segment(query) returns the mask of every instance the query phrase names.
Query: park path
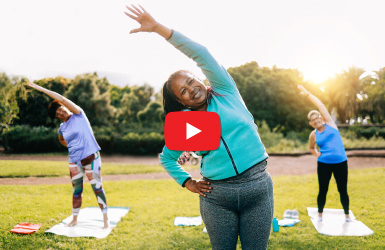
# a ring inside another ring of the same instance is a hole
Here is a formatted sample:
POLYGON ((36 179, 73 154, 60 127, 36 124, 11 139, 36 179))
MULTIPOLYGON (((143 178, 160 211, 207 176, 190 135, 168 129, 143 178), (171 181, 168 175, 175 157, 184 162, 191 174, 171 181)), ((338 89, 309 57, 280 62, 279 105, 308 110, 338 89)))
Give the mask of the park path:
MULTIPOLYGON (((296 156, 277 156, 273 155, 268 158, 268 171, 272 176, 287 175, 295 175, 316 174, 316 158, 308 154, 296 156)), ((349 169, 356 169, 385 167, 385 150, 355 150, 351 151, 347 151, 349 169)), ((0 178, 0 185, 30 185, 53 184, 66 184, 70 182, 69 177, 30 177, 26 178, 0 178)), ((102 162, 108 162, 137 164, 158 165, 159 161, 157 157, 153 156, 140 156, 102 155, 102 162)), ((170 179, 171 177, 166 173, 151 173, 147 174, 113 175, 107 175, 103 176, 103 181, 139 180, 144 179, 148 180, 155 179, 170 179)), ((45 160, 66 161, 68 156, 50 156, 28 155, 8 155, 0 154, 0 160, 45 160)), ((195 178, 201 178, 200 170, 189 170, 190 174, 195 178)))

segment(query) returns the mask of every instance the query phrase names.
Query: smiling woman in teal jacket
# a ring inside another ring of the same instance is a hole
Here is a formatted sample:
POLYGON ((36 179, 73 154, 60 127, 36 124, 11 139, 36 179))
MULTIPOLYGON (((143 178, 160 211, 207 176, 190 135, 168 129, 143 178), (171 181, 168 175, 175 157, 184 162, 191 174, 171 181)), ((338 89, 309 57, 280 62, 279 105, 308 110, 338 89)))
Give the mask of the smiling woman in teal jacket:
POLYGON ((205 47, 191 40, 180 33, 172 30, 158 23, 142 7, 130 6, 126 14, 142 26, 130 32, 155 32, 168 40, 172 45, 197 63, 211 84, 208 88, 190 72, 183 70, 175 72, 163 86, 163 101, 165 113, 176 111, 206 111, 215 112, 220 116, 221 124, 221 142, 219 148, 211 151, 196 152, 202 156, 201 169, 203 180, 195 180, 176 162, 183 151, 172 151, 165 146, 160 157, 161 164, 178 184, 193 192, 200 194, 200 208, 202 217, 207 229, 213 249, 235 249, 239 235, 243 249, 263 249, 267 247, 273 211, 273 189, 271 177, 266 170, 268 156, 258 134, 258 129, 239 92, 234 81, 223 66, 218 63, 205 47))

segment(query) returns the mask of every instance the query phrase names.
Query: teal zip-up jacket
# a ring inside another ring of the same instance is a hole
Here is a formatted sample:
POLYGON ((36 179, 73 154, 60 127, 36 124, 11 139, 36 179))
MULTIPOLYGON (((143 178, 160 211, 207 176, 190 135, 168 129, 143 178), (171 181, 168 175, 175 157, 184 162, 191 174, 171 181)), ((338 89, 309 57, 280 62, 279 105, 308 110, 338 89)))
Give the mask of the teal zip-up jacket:
MULTIPOLYGON (((168 41, 176 48, 187 56, 195 61, 209 81, 212 88, 218 95, 212 95, 212 98, 208 104, 207 111, 215 112, 219 115, 221 123, 221 142, 219 148, 211 151, 195 152, 202 156, 201 167, 201 175, 212 180, 220 180, 235 176, 240 174, 256 164, 268 158, 266 151, 258 133, 258 129, 251 114, 248 110, 238 90, 234 81, 225 68, 218 63, 205 47, 195 42, 178 32, 174 30, 171 37, 168 41)), ((176 162, 183 151, 173 151, 164 146, 163 151, 160 155, 160 160, 161 164, 166 170, 176 181, 179 185, 184 186, 185 182, 192 177, 176 162)))

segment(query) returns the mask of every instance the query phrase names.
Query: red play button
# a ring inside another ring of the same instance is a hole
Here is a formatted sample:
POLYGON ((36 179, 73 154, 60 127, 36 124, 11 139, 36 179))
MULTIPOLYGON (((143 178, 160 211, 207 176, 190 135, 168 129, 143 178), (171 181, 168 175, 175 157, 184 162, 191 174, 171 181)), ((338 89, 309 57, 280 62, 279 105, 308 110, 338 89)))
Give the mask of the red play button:
POLYGON ((196 111, 187 111, 185 112, 172 112, 166 115, 164 132, 165 136, 165 142, 168 149, 182 151, 203 151, 214 150, 218 148, 220 144, 220 135, 221 131, 220 124, 220 118, 218 114, 214 112, 196 111))

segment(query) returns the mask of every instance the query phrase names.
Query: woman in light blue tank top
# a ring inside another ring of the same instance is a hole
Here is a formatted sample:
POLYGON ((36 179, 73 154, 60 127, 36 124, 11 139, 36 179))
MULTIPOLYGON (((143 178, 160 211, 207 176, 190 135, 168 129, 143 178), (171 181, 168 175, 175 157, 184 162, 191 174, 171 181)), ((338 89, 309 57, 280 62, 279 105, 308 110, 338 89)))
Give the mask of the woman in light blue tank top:
POLYGON ((341 137, 337 126, 325 106, 320 100, 305 89, 302 85, 297 85, 303 95, 304 95, 319 109, 310 111, 308 115, 309 123, 314 129, 310 134, 309 139, 309 150, 317 159, 317 168, 319 187, 319 191, 317 199, 318 209, 318 216, 317 220, 321 223, 322 219, 323 211, 326 201, 326 197, 330 180, 333 173, 340 194, 340 198, 344 211, 347 223, 351 221, 349 214, 349 197, 347 191, 348 171, 347 158, 341 137), (321 149, 318 151, 316 145, 321 149))
POLYGON ((100 148, 95 138, 90 124, 83 110, 70 100, 55 92, 29 82, 28 86, 37 90, 49 96, 54 99, 48 107, 48 114, 53 119, 57 118, 63 122, 60 126, 59 131, 59 142, 64 146, 68 148, 69 154, 69 169, 73 187, 73 220, 65 226, 76 226, 82 202, 83 182, 84 175, 88 177, 99 205, 102 211, 104 224, 103 228, 109 228, 107 212, 107 205, 106 196, 102 185, 101 172, 101 159, 99 153, 100 148))

